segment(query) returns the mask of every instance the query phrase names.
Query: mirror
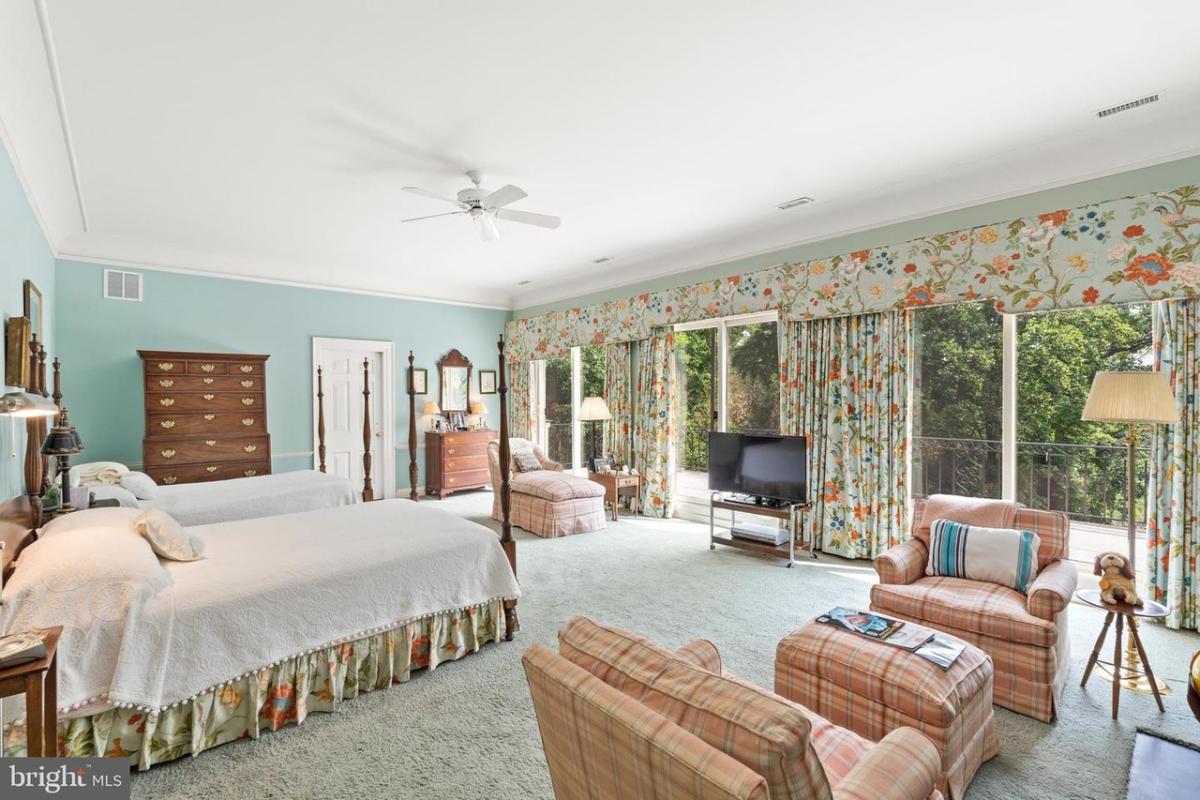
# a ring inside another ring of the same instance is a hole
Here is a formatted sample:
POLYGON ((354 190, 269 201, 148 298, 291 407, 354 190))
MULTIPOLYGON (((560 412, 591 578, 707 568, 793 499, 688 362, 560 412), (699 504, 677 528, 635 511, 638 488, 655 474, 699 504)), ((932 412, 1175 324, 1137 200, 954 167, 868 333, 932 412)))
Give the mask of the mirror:
POLYGON ((471 362, 456 349, 452 349, 437 362, 440 385, 440 409, 443 414, 449 415, 454 412, 465 413, 469 411, 469 391, 472 368, 471 362))

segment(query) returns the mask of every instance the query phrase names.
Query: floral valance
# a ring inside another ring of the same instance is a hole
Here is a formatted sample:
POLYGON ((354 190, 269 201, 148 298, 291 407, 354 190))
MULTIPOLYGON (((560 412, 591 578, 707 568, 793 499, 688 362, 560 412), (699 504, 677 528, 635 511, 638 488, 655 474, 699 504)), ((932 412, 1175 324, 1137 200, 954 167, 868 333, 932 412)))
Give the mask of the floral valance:
POLYGON ((911 240, 899 245, 878 247, 801 263, 793 263, 592 305, 550 312, 508 322, 508 356, 514 361, 558 357, 574 346, 645 339, 655 326, 775 309, 786 319, 832 317, 898 308, 990 299, 1004 312, 1018 312, 1200 295, 1200 186, 1186 186, 1171 191, 1157 192, 911 240))

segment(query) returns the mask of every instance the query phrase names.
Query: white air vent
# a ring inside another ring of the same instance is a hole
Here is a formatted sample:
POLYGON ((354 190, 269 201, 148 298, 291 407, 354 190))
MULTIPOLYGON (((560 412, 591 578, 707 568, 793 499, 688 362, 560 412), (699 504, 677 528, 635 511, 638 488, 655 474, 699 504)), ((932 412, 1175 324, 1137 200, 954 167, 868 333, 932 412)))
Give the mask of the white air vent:
POLYGON ((802 196, 777 205, 778 210, 785 210, 809 204, 813 202, 813 198, 806 196, 802 196))
POLYGON ((593 259, 592 263, 597 265, 605 263, 612 261, 615 257, 606 256, 593 259))
POLYGON ((1095 112, 1098 118, 1103 118, 1126 111, 1160 101, 1160 93, 1155 93, 1131 101, 1101 109, 1095 112))
POLYGON ((143 300, 142 281, 142 273, 130 272, 108 269, 104 269, 104 298, 109 299, 119 299, 139 302, 143 300))

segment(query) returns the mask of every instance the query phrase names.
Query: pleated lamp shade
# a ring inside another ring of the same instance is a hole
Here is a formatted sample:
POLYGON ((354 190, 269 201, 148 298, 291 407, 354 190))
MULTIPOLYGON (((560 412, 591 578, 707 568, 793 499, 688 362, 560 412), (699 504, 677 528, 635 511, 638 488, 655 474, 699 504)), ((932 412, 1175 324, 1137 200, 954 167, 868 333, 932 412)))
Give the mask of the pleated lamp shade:
POLYGON ((582 421, 598 421, 611 419, 611 413, 604 399, 600 397, 586 397, 581 404, 578 418, 582 421))
POLYGON ((441 413, 439 406, 435 401, 430 400, 425 402, 422 413, 426 415, 436 415, 441 413))
POLYGON ((1111 371, 1096 373, 1082 416, 1082 420, 1107 422, 1166 424, 1179 422, 1179 418, 1168 375, 1162 372, 1144 371, 1119 372, 1111 371))

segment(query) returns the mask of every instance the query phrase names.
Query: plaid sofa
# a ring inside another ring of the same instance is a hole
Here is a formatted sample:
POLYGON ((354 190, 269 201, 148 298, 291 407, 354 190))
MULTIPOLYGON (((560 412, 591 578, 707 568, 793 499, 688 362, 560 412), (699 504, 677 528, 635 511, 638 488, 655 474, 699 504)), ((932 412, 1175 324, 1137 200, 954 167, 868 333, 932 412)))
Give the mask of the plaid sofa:
POLYGON ((845 800, 919 800, 942 797, 934 788, 940 769, 940 756, 930 739, 912 728, 899 728, 876 745, 794 703, 721 672, 719 655, 709 642, 694 642, 674 653, 632 634, 577 616, 559 634, 559 653, 533 644, 522 658, 557 800, 635 798, 653 800, 747 798, 845 800))
MULTIPOLYGON (((586 478, 564 472, 562 465, 548 458, 540 448, 524 440, 510 439, 513 446, 529 446, 542 466, 542 470, 523 473, 517 471, 515 463, 510 464, 511 523, 545 539, 606 528, 603 486, 586 478)), ((492 518, 498 521, 502 519, 500 494, 499 445, 493 441, 488 444, 488 463, 491 483, 494 488, 492 518)))
POLYGON ((924 575, 928 556, 928 534, 919 528, 925 500, 915 499, 913 511, 913 538, 877 557, 874 564, 881 581, 871 588, 871 611, 918 622, 962 638, 990 654, 994 664, 994 703, 1048 723, 1054 719, 1069 666, 1068 607, 1077 585, 1078 568, 1067 560, 1070 524, 1066 513, 1017 507, 1013 527, 1039 534, 1039 573, 1026 594, 992 583, 924 575))

